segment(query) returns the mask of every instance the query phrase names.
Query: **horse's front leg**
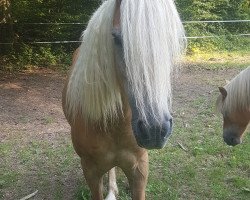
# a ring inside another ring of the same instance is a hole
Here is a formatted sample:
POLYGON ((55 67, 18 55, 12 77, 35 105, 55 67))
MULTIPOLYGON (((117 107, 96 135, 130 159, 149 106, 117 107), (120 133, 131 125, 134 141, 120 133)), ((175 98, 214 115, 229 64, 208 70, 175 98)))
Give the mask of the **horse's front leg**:
POLYGON ((84 175, 87 183, 90 189, 91 193, 91 199, 94 200, 103 200, 103 177, 104 173, 103 173, 99 170, 97 165, 92 162, 87 160, 81 159, 81 163, 84 175))
POLYGON ((104 199, 107 200, 115 200, 116 198, 117 195, 118 197, 118 189, 116 181, 116 176, 115 167, 113 168, 109 171, 109 189, 108 196, 104 199))
POLYGON ((132 194, 132 199, 135 200, 145 200, 145 191, 147 183, 148 173, 148 155, 146 151, 145 152, 145 153, 135 162, 127 168, 127 167, 124 169, 123 170, 126 175, 128 179, 132 194))

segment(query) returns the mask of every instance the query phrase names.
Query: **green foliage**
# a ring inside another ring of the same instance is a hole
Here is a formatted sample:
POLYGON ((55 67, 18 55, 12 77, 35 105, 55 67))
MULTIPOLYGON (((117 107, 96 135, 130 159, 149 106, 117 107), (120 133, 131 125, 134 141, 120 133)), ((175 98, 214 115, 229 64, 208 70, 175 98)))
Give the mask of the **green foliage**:
MULTIPOLYGON (((64 67, 69 65, 72 55, 72 51, 77 48, 79 44, 75 43, 57 44, 32 44, 33 42, 48 41, 75 41, 79 40, 80 36, 86 25, 85 25, 88 21, 90 16, 100 3, 100 0, 76 0, 72 1, 68 0, 47 0, 49 1, 39 0, 30 1, 26 0, 15 0, 11 2, 11 15, 13 23, 14 37, 11 41, 14 41, 14 45, 10 45, 0 46, 1 49, 5 49, 8 47, 13 46, 12 50, 6 59, 1 58, 8 61, 8 64, 5 63, 2 67, 4 66, 10 70, 19 70, 31 65, 44 66, 58 65, 64 67), (56 23, 74 23, 79 22, 84 24, 73 25, 71 24, 53 24, 56 23), (46 23, 44 24, 33 24, 35 23, 46 23)), ((5 24, 0 24, 0 32, 3 25, 5 24)), ((6 40, 1 42, 10 42, 6 40)))
MULTIPOLYGON (((237 23, 199 23, 185 24, 185 28, 188 36, 220 36, 220 37, 204 39, 189 39, 188 53, 196 53, 201 51, 205 51, 209 52, 216 50, 238 50, 243 48, 247 48, 246 41, 249 45, 249 38, 230 36, 240 34, 249 33, 250 27, 250 23, 237 23)), ((183 21, 196 21, 217 20, 250 19, 249 4, 249 0, 183 0, 177 0, 177 5, 179 9, 181 17, 183 21)))
POLYGON ((18 39, 24 41, 43 41, 52 40, 50 41, 59 40, 68 40, 73 39, 77 40, 84 28, 83 24, 78 26, 67 25, 63 25, 47 24, 48 25, 28 24, 31 23, 64 23, 62 22, 70 23, 79 22, 86 23, 93 11, 98 5, 98 1, 84 0, 85 1, 79 0, 72 1, 68 0, 60 0, 62 1, 52 0, 47 1, 39 0, 31 1, 23 0, 19 0, 12 3, 12 8, 13 12, 12 14, 13 20, 16 24, 16 34, 18 35, 18 39))
POLYGON ((187 49, 188 54, 194 54, 203 52, 210 53, 216 51, 221 52, 219 51, 232 52, 240 51, 243 52, 249 52, 250 50, 250 38, 244 37, 238 37, 227 35, 229 36, 223 37, 206 38, 200 39, 195 39, 189 40, 188 51, 187 49))
MULTIPOLYGON (((14 42, 14 45, 0 45, 0 54, 5 55, 5 60, 11 61, 13 70, 25 67, 28 65, 34 65, 43 66, 58 65, 64 67, 69 65, 73 50, 78 47, 79 43, 53 44, 39 44, 35 45, 30 43, 41 41, 74 41, 78 40, 82 32, 85 28, 90 16, 99 5, 101 0, 50 0, 46 1, 42 0, 35 0, 31 1, 25 0, 14 0, 10 2, 8 19, 9 23, 14 22, 10 25, 0 24, 0 34, 2 34, 1 42, 14 42), (84 24, 52 24, 55 23, 73 23, 79 22, 84 24), (44 24, 33 24, 35 23, 46 23, 44 24)), ((202 52, 210 52, 220 50, 230 51, 235 50, 249 50, 249 38, 230 36, 240 34, 249 33, 250 27, 250 22, 243 23, 193 23, 184 24, 187 36, 220 36, 220 37, 201 39, 189 39, 188 53, 191 54, 202 52)), ((178 10, 183 21, 221 20, 244 19, 250 19, 250 5, 249 0, 176 0, 178 10)))
POLYGON ((250 15, 249 6, 249 1, 247 0, 177 0, 176 2, 178 9, 179 7, 180 14, 183 20, 219 20, 240 19, 249 19, 250 15))
POLYGON ((56 68, 61 67, 59 68, 64 69, 71 64, 71 55, 67 54, 67 50, 61 46, 55 48, 54 49, 52 45, 48 44, 46 46, 21 44, 11 56, 7 57, 2 57, 3 60, 6 59, 5 65, 2 65, 2 70, 6 71, 7 70, 11 72, 17 71, 30 68, 33 66, 48 67, 52 68, 51 67, 55 66, 56 68))

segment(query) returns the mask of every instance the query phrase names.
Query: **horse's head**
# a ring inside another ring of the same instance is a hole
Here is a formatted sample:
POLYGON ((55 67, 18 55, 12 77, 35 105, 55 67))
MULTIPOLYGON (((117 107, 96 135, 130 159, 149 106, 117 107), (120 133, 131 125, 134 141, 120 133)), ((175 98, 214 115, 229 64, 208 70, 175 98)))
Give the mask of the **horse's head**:
POLYGON ((149 149, 164 147, 168 138, 172 134, 173 120, 168 107, 171 103, 171 69, 173 64, 173 60, 179 53, 182 45, 183 29, 177 12, 173 9, 166 14, 165 5, 173 6, 173 1, 164 1, 166 4, 155 5, 160 13, 157 13, 148 3, 140 4, 136 1, 129 0, 125 1, 117 0, 113 21, 113 30, 112 32, 114 39, 117 68, 118 73, 122 78, 122 85, 125 91, 132 113, 132 128, 136 139, 139 146, 149 149), (168 22, 171 30, 167 29, 161 30, 168 22), (127 6, 128 2, 135 5, 127 6), (149 18, 155 16, 156 19, 149 18), (147 8, 139 9, 144 6, 147 8), (145 9, 149 12, 145 13, 145 9))
POLYGON ((172 117, 168 109, 165 110, 164 114, 164 118, 159 121, 157 119, 152 113, 152 109, 148 98, 146 93, 144 98, 142 97, 144 101, 144 106, 148 109, 144 113, 144 120, 140 113, 139 107, 137 105, 137 98, 133 90, 133 85, 130 84, 126 76, 126 65, 123 58, 124 57, 123 50, 123 44, 120 31, 114 28, 113 33, 116 49, 116 56, 118 64, 118 69, 119 73, 122 78, 123 86, 126 93, 131 110, 132 114, 132 128, 136 139, 139 146, 149 149, 158 148, 163 148, 168 138, 172 132, 172 128, 173 124, 172 117))
POLYGON ((218 98, 217 103, 219 103, 221 108, 221 112, 223 116, 223 136, 224 140, 228 145, 233 146, 234 146, 241 143, 243 134, 249 122, 250 116, 250 111, 228 111, 224 104, 228 97, 228 93, 226 89, 222 87, 219 87, 219 88, 221 94, 218 98))

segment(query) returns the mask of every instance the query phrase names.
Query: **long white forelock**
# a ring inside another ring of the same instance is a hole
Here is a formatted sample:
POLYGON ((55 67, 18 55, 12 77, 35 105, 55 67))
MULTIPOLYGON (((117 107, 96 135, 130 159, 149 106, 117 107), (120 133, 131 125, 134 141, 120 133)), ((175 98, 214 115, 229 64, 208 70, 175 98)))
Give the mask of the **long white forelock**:
POLYGON ((243 111, 247 109, 250 109, 250 65, 249 67, 242 71, 225 86, 225 88, 227 92, 228 93, 224 103, 222 109, 223 112, 227 111, 229 113, 236 111, 243 111))
POLYGON ((171 73, 176 60, 184 50, 186 43, 184 29, 174 3, 173 0, 122 0, 121 5, 121 25, 124 49, 124 55, 128 79, 136 99, 136 103, 142 118, 146 121, 146 113, 148 108, 144 101, 146 97, 150 104, 150 110, 152 111, 152 115, 157 119, 162 120, 164 113, 168 112, 168 107, 171 107, 171 99, 172 95, 171 90, 171 73))
POLYGON ((111 120, 116 118, 119 112, 122 112, 122 103, 120 91, 117 81, 115 69, 115 63, 113 44, 113 38, 111 33, 112 27, 114 7, 115 5, 115 0, 108 0, 110 1, 105 1, 93 15, 90 20, 87 27, 82 36, 82 44, 80 48, 79 56, 71 74, 68 85, 66 98, 67 114, 74 120, 77 115, 82 114, 86 120, 90 120, 97 121, 102 119, 106 125, 107 119, 111 120))

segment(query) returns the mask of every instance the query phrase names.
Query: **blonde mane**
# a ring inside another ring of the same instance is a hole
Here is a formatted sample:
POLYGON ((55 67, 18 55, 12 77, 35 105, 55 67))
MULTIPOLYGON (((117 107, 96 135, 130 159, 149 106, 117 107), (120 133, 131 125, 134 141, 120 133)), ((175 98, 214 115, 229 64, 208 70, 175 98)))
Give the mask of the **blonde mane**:
POLYGON ((180 55, 185 47, 185 37, 184 30, 175 6, 174 1, 170 0, 159 0, 155 1, 149 0, 124 0, 121 5, 121 19, 122 35, 124 43, 124 55, 127 72, 127 76, 132 87, 133 92, 136 97, 136 103, 142 119, 146 120, 146 112, 150 109, 151 113, 156 120, 162 121, 164 113, 168 113, 171 106, 172 91, 171 90, 171 73, 176 60, 180 55), (150 104, 149 109, 145 104, 145 98, 150 104))
POLYGON ((217 101, 216 105, 218 110, 223 113, 231 113, 237 111, 239 111, 250 110, 250 67, 247 67, 246 69, 242 71, 235 77, 224 87, 227 91, 227 95, 224 101, 222 101, 222 95, 220 94, 217 100, 217 101))
POLYGON ((109 1, 105 1, 93 15, 90 20, 87 27, 82 36, 82 45, 80 46, 79 55, 69 80, 66 98, 66 106, 68 115, 74 120, 77 114, 82 114, 86 120, 91 120, 96 121, 102 118, 105 120, 115 118, 122 109, 122 104, 120 91, 116 76, 115 67, 115 62, 113 44, 113 38, 111 33, 112 29, 113 15, 115 3, 115 0, 111 0, 109 1))
MULTIPOLYGON (((177 57, 181 54, 185 46, 185 39, 184 30, 175 6, 173 0, 123 0, 121 3, 121 29, 123 41, 126 74, 133 93, 136 98, 136 103, 142 119, 146 119, 146 113, 148 108, 145 104, 145 97, 149 100, 153 116, 161 120, 171 104, 171 73, 177 57)), ((115 68, 116 67, 113 36, 112 35, 112 26, 114 9, 116 0, 107 0, 99 7, 90 20, 82 38, 82 44, 80 48, 79 57, 75 65, 69 80, 66 97, 66 107, 68 115, 74 119, 76 115, 81 114, 87 119, 95 121, 102 120, 104 121, 116 119, 122 111, 122 106, 121 93, 115 68)))

